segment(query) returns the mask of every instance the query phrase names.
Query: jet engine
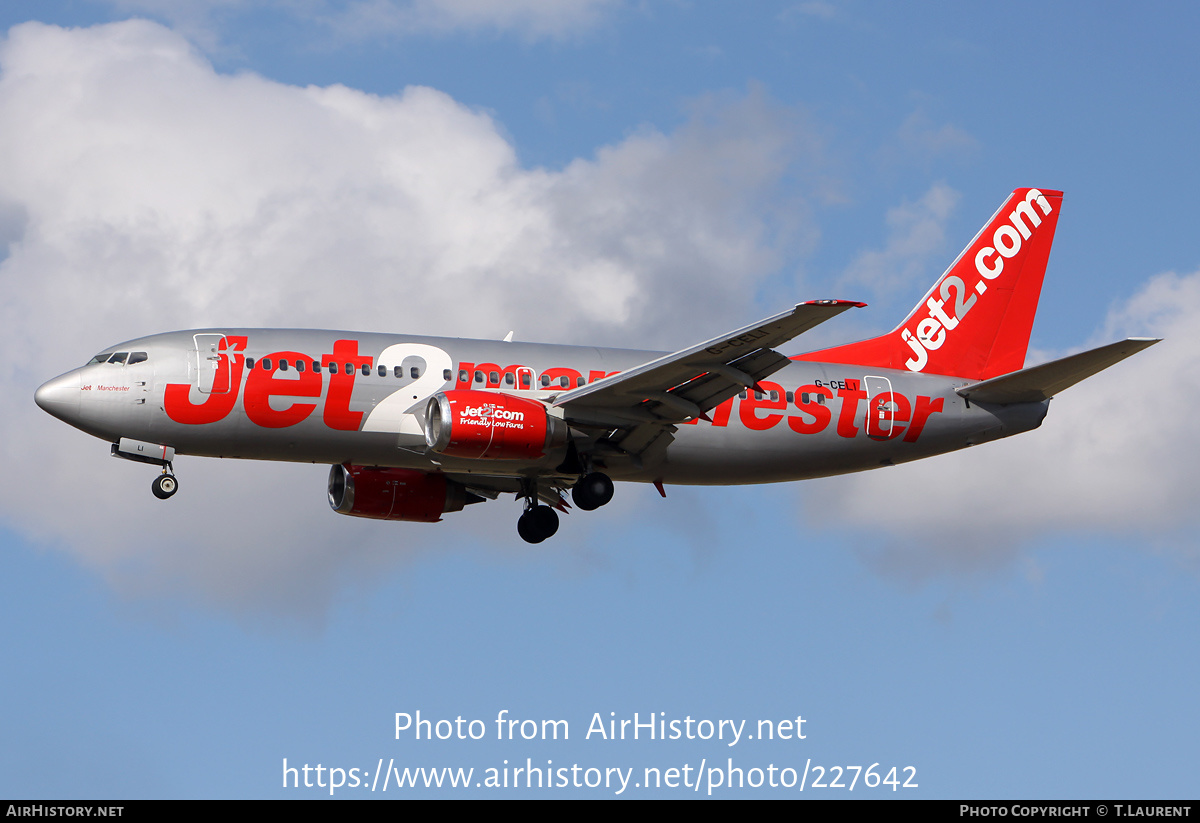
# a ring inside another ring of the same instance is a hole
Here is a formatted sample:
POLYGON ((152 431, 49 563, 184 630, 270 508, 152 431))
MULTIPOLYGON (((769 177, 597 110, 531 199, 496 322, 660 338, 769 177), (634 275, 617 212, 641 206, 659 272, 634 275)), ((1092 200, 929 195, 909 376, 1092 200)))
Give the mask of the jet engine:
POLYGON ((431 398, 426 409, 425 436, 429 449, 448 456, 474 459, 535 460, 566 447, 569 429, 563 420, 548 414, 546 405, 536 400, 496 392, 473 390, 452 390, 438 393, 431 398))
POLYGON ((438 473, 428 473, 413 469, 393 468, 373 468, 346 464, 331 466, 328 483, 328 497, 331 508, 342 514, 379 519, 424 522, 439 522, 442 514, 462 510, 466 504, 484 499, 471 493, 462 485, 438 473))

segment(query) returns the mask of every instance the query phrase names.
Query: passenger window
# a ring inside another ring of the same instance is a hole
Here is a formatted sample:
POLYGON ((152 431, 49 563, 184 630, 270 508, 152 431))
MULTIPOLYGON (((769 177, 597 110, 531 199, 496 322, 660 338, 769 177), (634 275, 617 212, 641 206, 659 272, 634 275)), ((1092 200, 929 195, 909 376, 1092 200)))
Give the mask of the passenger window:
POLYGON ((805 404, 809 403, 809 393, 801 393, 801 402, 805 404))
POLYGON ((344 370, 346 375, 353 375, 354 371, 353 364, 348 362, 348 363, 344 364, 344 370))
POLYGON ((778 401, 779 397, 779 394, 777 390, 770 390, 770 399, 773 401, 778 401))
POLYGON ((321 372, 321 366, 318 361, 312 361, 312 372, 321 372))
POLYGON ((148 357, 146 352, 133 352, 130 356, 128 363, 133 364, 147 361, 148 357))
POLYGON ((443 374, 443 381, 450 381, 452 378, 452 371, 449 369, 444 369, 443 374))
POLYGON ((458 377, 458 382, 468 382, 469 378, 468 372, 465 370, 460 370, 458 377))
POLYGON ((297 360, 295 365, 298 372, 305 372, 305 361, 297 360))
POLYGON ((739 393, 738 397, 743 400, 747 400, 747 391, 744 390, 739 393))
POLYGON ((285 359, 281 359, 279 365, 279 371, 288 371, 288 361, 285 359))
POLYGON ((525 388, 529 388, 531 384, 531 375, 527 372, 523 372, 521 375, 521 385, 525 388))
POLYGON ((411 379, 417 379, 420 375, 420 371, 418 367, 412 366, 414 367, 410 367, 410 373, 411 379))
POLYGON ((246 364, 246 369, 249 370, 253 369, 255 362, 255 358, 251 357, 247 357, 245 362, 246 364))
POLYGON ((586 384, 586 380, 583 376, 579 376, 576 380, 576 387, 582 387, 586 384))
POLYGON ((396 366, 393 370, 393 374, 395 378, 403 378, 403 370, 402 366, 396 366))
POLYGON ((474 379, 476 383, 480 383, 484 382, 484 376, 482 372, 477 370, 474 374, 474 379))
POLYGON ((785 396, 786 402, 792 403, 794 399, 794 394, 790 391, 786 391, 785 396))
POLYGON ((367 364, 363 364, 361 368, 361 372, 363 376, 369 376, 371 372, 371 367, 367 364))
POLYGON ((337 373, 337 364, 332 362, 328 363, 328 370, 331 375, 337 373))
POLYGON ((387 368, 383 365, 379 365, 377 370, 378 376, 383 377, 387 377, 387 368))
POLYGON ((570 381, 568 376, 564 375, 560 377, 559 383, 561 387, 565 388, 569 388, 569 383, 570 381))
POLYGON ((504 380, 506 384, 510 386, 515 384, 515 380, 514 375, 510 372, 506 372, 504 376, 504 380))
POLYGON ((550 383, 550 379, 548 375, 543 374, 540 380, 541 384, 544 388, 549 387, 550 383))
POLYGON ((499 376, 498 372, 493 371, 488 374, 489 379, 489 383, 498 384, 499 382, 499 376))
POLYGON ((263 370, 271 370, 272 366, 272 362, 270 358, 263 358, 261 361, 261 366, 263 370))

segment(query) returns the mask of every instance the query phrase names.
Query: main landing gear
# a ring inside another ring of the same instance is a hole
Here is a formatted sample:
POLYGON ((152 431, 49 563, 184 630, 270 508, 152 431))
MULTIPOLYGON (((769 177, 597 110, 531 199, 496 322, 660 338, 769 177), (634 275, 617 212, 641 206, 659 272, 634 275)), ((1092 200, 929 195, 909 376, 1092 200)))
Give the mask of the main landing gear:
POLYGON ((178 489, 178 485, 177 480, 173 473, 168 473, 168 466, 164 466, 163 473, 152 482, 152 492, 156 498, 164 500, 174 495, 178 489))
POLYGON ((614 485, 611 479, 605 474, 601 472, 592 472, 583 476, 575 485, 572 490, 572 499, 578 508, 585 511, 592 511, 610 502, 614 493, 614 485))
MULTIPOLYGON (((526 481, 522 493, 525 498, 525 510, 518 520, 517 529, 522 539, 531 544, 542 542, 555 534, 559 526, 559 517, 554 507, 540 503, 537 491, 536 481, 526 481)), ((614 492, 613 482, 606 474, 599 472, 590 472, 579 479, 572 489, 572 498, 577 508, 584 511, 592 511, 610 502, 614 492)))
POLYGON ((539 504, 527 507, 526 511, 518 518, 517 530, 522 539, 531 544, 539 543, 552 536, 557 532, 559 525, 559 519, 556 511, 548 505, 539 504))

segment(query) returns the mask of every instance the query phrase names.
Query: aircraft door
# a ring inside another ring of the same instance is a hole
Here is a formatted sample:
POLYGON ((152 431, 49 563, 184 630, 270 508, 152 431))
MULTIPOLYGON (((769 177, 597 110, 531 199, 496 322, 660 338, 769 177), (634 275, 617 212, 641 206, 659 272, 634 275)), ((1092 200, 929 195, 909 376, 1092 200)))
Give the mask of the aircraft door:
POLYGON ((867 435, 873 439, 885 440, 891 437, 897 405, 892 398, 892 385, 887 377, 867 375, 863 378, 867 396, 867 407, 865 425, 867 435))
POLYGON ((196 386, 203 393, 212 393, 221 394, 230 392, 230 372, 228 356, 221 351, 225 341, 225 335, 221 334, 194 334, 196 365, 196 386))

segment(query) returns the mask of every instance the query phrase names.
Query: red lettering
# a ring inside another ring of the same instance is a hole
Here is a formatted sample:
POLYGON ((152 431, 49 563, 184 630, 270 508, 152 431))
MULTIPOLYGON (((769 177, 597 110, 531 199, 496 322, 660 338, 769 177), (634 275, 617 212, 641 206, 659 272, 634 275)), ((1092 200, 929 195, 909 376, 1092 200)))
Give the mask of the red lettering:
MULTIPOLYGON (((513 389, 518 388, 520 373, 523 370, 532 376, 532 370, 519 364, 515 364, 502 369, 496 363, 479 363, 472 366, 473 370, 482 373, 485 383, 484 389, 504 388, 513 389), (511 383, 505 376, 511 375, 511 383)), ((473 379, 473 375, 469 372, 468 377, 469 381, 473 379)), ((480 388, 479 382, 475 382, 475 387, 480 388)), ((523 386, 522 388, 532 388, 532 386, 523 386)))
MULTIPOLYGON (((316 407, 316 403, 295 403, 282 410, 272 408, 269 401, 273 397, 319 397, 322 389, 322 377, 320 372, 298 371, 281 372, 277 370, 251 369, 247 377, 243 403, 247 418, 256 425, 267 428, 281 428, 294 425, 306 419, 316 407)), ((306 355, 291 351, 280 351, 263 356, 277 363, 281 358, 295 362, 308 359, 306 355)))
POLYGON ((774 410, 784 410, 788 406, 782 387, 775 383, 767 381, 759 381, 763 391, 761 399, 757 398, 758 392, 748 390, 746 398, 741 400, 739 407, 739 413, 742 424, 749 429, 758 431, 767 430, 778 424, 783 418, 783 414, 769 414, 765 417, 759 417, 757 413, 759 409, 774 410))
POLYGON ((907 434, 903 438, 904 442, 915 442, 920 435, 930 415, 934 413, 943 412, 944 398, 940 397, 933 400, 926 396, 917 396, 912 421, 907 434))
POLYGON ((794 398, 795 405, 803 412, 813 417, 813 422, 808 422, 801 416, 788 416, 788 422, 793 431, 803 434, 814 434, 824 430, 830 422, 832 415, 832 410, 825 404, 816 401, 816 395, 820 394, 829 399, 833 398, 833 392, 828 388, 811 385, 801 386, 797 391, 794 398), (806 402, 802 402, 803 395, 807 395, 813 398, 806 402))
POLYGON ((714 427, 727 427, 731 416, 734 400, 735 398, 731 397, 720 404, 711 411, 710 416, 714 427))
POLYGON ((868 404, 867 418, 867 435, 873 439, 880 440, 888 440, 896 438, 904 431, 904 427, 895 425, 899 423, 908 422, 911 411, 909 400, 904 395, 892 392, 882 392, 874 397, 868 404))
MULTIPOLYGON (((711 425, 719 427, 726 427, 730 421, 734 398, 731 397, 709 411, 709 416, 711 420, 711 425)), ((702 418, 691 418, 676 425, 694 425, 700 423, 702 418)))
MULTIPOLYGON (((222 353, 219 357, 217 372, 214 376, 214 390, 206 395, 204 400, 198 404, 191 402, 192 384, 166 384, 164 396, 164 410, 170 419, 187 425, 201 425, 216 422, 225 418, 233 409, 240 389, 244 362, 243 354, 235 354, 231 362, 229 355, 222 353)), ((217 351, 243 351, 247 343, 247 336, 230 336, 223 339, 217 351)))
POLYGON ((566 388, 572 388, 577 387, 582 376, 579 371, 569 368, 560 368, 546 369, 542 374, 542 388, 562 388, 561 380, 564 376, 568 379, 566 388))
POLYGON ((457 390, 465 390, 471 388, 472 375, 475 365, 474 363, 464 362, 459 363, 456 387, 457 390))
POLYGON ((323 411, 323 418, 326 425, 337 430, 356 431, 360 428, 363 412, 350 411, 349 406, 356 376, 361 366, 372 366, 372 357, 358 355, 358 340, 336 340, 331 354, 322 355, 322 362, 327 365, 333 362, 337 367, 331 375, 323 411), (344 364, 351 364, 350 374, 345 374, 344 364))
MULTIPOLYGON (((852 438, 856 436, 858 429, 854 424, 854 420, 857 410, 858 402, 867 398, 866 392, 861 390, 847 388, 849 389, 838 389, 837 396, 842 399, 841 408, 836 429, 838 435, 847 438, 852 438)), ((859 381, 846 381, 847 386, 853 384, 856 388, 859 381)))

